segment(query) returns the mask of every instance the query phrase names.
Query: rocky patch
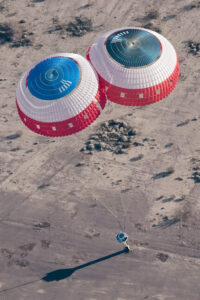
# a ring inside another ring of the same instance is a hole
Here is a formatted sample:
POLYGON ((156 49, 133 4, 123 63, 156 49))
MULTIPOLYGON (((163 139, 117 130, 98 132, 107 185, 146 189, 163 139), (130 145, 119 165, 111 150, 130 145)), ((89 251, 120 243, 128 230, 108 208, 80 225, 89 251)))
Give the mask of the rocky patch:
POLYGON ((36 245, 35 243, 30 243, 20 246, 19 247, 20 250, 25 251, 32 251, 36 245))
POLYGON ((38 185, 38 189, 43 189, 51 185, 48 183, 45 183, 41 184, 39 187, 38 185))
POLYGON ((189 119, 186 120, 181 122, 176 125, 176 127, 182 127, 188 124, 190 121, 189 119))
POLYGON ((51 241, 49 240, 41 240, 41 247, 44 249, 48 249, 50 247, 51 241))
POLYGON ((200 183, 200 159, 194 158, 191 159, 192 169, 192 173, 190 177, 187 178, 192 179, 194 180, 194 183, 200 183))
POLYGON ((152 178, 152 179, 157 180, 155 179, 159 179, 167 177, 174 173, 174 169, 171 167, 169 168, 165 171, 155 174, 152 178))
POLYGON ((181 9, 184 11, 188 11, 192 10, 196 8, 200 8, 200 1, 192 1, 190 4, 186 5, 181 9))
POLYGON ((30 264, 27 260, 21 259, 17 259, 14 261, 15 265, 16 265, 20 267, 26 267, 30 264))
POLYGON ((159 33, 161 33, 161 29, 158 25, 156 21, 155 23, 155 20, 153 20, 143 25, 143 27, 159 33))
POLYGON ((14 35, 14 31, 13 30, 9 25, 5 23, 1 23, 0 26, 0 45, 3 45, 4 44, 12 41, 14 35))
POLYGON ((153 9, 149 11, 148 11, 144 17, 140 17, 135 19, 135 21, 142 22, 148 22, 152 20, 158 19, 160 16, 160 14, 158 10, 153 9))
POLYGON ((3 256, 9 259, 13 256, 13 252, 8 249, 4 248, 1 248, 0 251, 3 256))
POLYGON ((163 17, 162 21, 165 22, 172 19, 176 18, 176 15, 175 14, 172 14, 168 15, 164 17, 163 17))
POLYGON ((156 258, 160 260, 162 262, 166 262, 169 257, 169 255, 167 254, 161 253, 157 253, 156 258))
POLYGON ((13 140, 19 138, 21 135, 21 133, 16 133, 9 135, 4 138, 7 140, 13 140))
POLYGON ((81 16, 79 17, 75 17, 74 21, 67 24, 66 30, 72 38, 73 37, 80 37, 84 35, 88 32, 91 32, 92 30, 92 21, 86 17, 81 16))
POLYGON ((187 41, 188 52, 194 55, 194 56, 198 56, 199 58, 200 54, 200 42, 196 42, 189 40, 191 41, 187 41))
POLYGON ((121 154, 125 153, 124 149, 128 149, 131 146, 133 138, 136 134, 135 130, 125 122, 117 120, 110 120, 101 124, 99 129, 98 129, 97 133, 90 135, 90 136, 84 147, 79 151, 84 152, 91 154, 92 154, 93 151, 109 151, 114 153, 115 154, 121 154))
POLYGON ((65 23, 59 22, 60 21, 56 18, 53 18, 53 25, 48 31, 49 34, 56 32, 63 34, 67 32, 69 36, 74 37, 80 37, 84 35, 88 32, 91 32, 93 29, 92 25, 92 21, 86 17, 82 16, 78 16, 80 17, 75 17, 73 21, 70 22, 66 25, 65 23))
POLYGON ((195 183, 200 183, 200 171, 197 171, 193 172, 191 177, 190 178, 194 180, 195 183))
POLYGON ((50 223, 48 222, 43 221, 45 222, 41 222, 33 225, 33 229, 36 230, 44 229, 49 228, 50 228, 50 223))
POLYGON ((179 222, 180 220, 180 218, 176 217, 170 219, 166 216, 164 216, 162 221, 157 224, 158 225, 153 224, 154 226, 152 227, 159 227, 165 229, 179 222))
POLYGON ((9 43, 9 47, 13 48, 14 47, 20 47, 31 46, 32 44, 32 42, 33 32, 28 32, 26 28, 24 27, 23 22, 19 21, 21 22, 11 24, 5 23, 0 23, 0 45, 5 45, 3 44, 9 43))

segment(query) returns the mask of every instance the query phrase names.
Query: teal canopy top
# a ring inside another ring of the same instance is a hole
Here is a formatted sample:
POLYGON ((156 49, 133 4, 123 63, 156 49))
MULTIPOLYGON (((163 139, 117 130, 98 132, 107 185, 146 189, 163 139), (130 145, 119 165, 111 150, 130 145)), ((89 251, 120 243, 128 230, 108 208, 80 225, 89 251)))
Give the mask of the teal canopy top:
POLYGON ((152 34, 142 29, 128 29, 124 30, 118 31, 109 36, 106 42, 106 47, 107 51, 112 58, 117 62, 125 67, 129 68, 134 67, 143 67, 153 63, 160 57, 161 51, 161 46, 159 40, 152 34))

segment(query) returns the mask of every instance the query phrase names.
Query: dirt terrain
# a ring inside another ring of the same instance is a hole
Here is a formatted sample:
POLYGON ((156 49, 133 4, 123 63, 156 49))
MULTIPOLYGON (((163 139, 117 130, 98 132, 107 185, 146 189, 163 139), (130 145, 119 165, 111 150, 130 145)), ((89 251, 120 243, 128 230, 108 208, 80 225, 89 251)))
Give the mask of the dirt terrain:
POLYGON ((200 91, 200 1, 178 0, 161 1, 127 0, 72 1, 60 0, 0 0, 0 124, 0 300, 51 300, 55 299, 80 300, 143 300, 200 300, 199 276, 200 268, 200 113, 199 107, 200 91), (102 114, 90 127, 74 135, 62 138, 49 138, 37 135, 26 128, 19 119, 15 103, 16 86, 22 74, 29 65, 41 58, 50 54, 60 52, 74 52, 85 56, 87 50, 96 37, 111 29, 126 26, 137 26, 149 28, 160 32, 175 46, 180 62, 180 78, 174 91, 165 99, 157 103, 143 107, 126 107, 108 102, 102 114), (116 241, 115 235, 121 231, 127 232, 133 252, 113 254, 123 249, 116 241), (44 280, 47 273, 66 268, 65 276, 60 270, 52 280, 44 280), (116 148, 111 133, 119 143, 116 148), (111 253, 113 257, 103 258, 111 253), (88 263, 100 259, 97 263, 88 263))

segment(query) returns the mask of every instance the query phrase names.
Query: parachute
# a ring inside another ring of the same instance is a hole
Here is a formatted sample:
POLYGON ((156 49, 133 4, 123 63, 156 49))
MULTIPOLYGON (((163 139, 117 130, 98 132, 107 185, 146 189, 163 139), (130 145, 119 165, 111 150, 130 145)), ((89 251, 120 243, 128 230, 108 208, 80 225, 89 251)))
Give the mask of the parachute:
POLYGON ((16 103, 19 115, 23 123, 30 129, 36 133, 46 136, 58 137, 72 134, 82 130, 88 126, 98 117, 105 106, 106 102, 106 97, 103 89, 99 89, 98 77, 90 64, 85 58, 80 55, 71 53, 60 53, 48 56, 33 64, 22 76, 17 87, 16 98, 16 103))
POLYGON ((86 56, 98 74, 100 83, 105 90, 107 99, 118 104, 132 106, 141 106, 154 103, 166 97, 175 88, 179 75, 179 64, 178 57, 174 48, 168 40, 160 34, 151 30, 135 27, 129 27, 112 30, 97 38, 88 50, 86 56))
POLYGON ((179 64, 178 57, 174 48, 170 42, 163 36, 151 30, 137 27, 129 27, 112 30, 99 37, 89 48, 85 59, 81 55, 70 53, 60 53, 48 56, 35 63, 23 74, 17 87, 16 99, 16 103, 19 115, 23 123, 30 129, 39 134, 47 136, 63 136, 72 134, 82 130, 91 124, 100 114, 105 106, 107 99, 118 104, 132 106, 141 106, 154 103, 164 98, 170 94, 175 87, 179 76, 179 64))

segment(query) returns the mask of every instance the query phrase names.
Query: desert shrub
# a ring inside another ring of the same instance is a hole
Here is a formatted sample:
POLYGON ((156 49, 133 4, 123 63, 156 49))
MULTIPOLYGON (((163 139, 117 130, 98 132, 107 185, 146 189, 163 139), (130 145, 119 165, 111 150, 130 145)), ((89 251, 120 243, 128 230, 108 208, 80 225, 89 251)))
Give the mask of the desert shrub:
POLYGON ((6 43, 11 42, 13 40, 14 32, 12 28, 6 23, 0 23, 0 45, 2 45, 6 43))
POLYGON ((75 37, 79 37, 84 35, 88 32, 92 31, 92 21, 86 17, 80 16, 79 17, 75 17, 74 21, 68 23, 66 29, 70 36, 75 37))

